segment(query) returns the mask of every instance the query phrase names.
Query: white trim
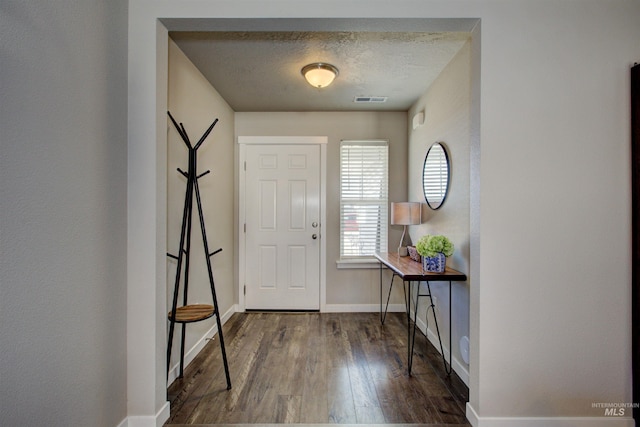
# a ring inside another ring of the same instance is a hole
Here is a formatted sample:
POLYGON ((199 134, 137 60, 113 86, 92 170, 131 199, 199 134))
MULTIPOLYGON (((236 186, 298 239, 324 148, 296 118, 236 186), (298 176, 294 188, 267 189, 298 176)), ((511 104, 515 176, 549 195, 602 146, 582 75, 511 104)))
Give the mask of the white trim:
POLYGON ((319 271, 320 275, 320 310, 322 311, 326 304, 326 273, 327 269, 326 264, 327 262, 326 257, 327 249, 326 245, 327 239, 327 213, 326 209, 327 205, 327 149, 328 137, 317 137, 323 139, 323 141, 319 142, 321 155, 320 162, 320 215, 321 233, 325 234, 325 238, 320 238, 320 267, 319 271))
POLYGON ((340 145, 350 145, 373 146, 389 146, 389 139, 363 139, 365 140, 357 139, 344 139, 340 141, 340 145))
POLYGON ((577 426, 586 427, 634 427, 634 420, 630 418, 604 417, 505 417, 480 417, 469 402, 466 406, 466 416, 472 426, 477 427, 537 427, 541 426, 550 427, 573 427, 577 426))
MULTIPOLYGON (((238 227, 237 231, 238 241, 238 303, 235 311, 244 312, 246 308, 245 298, 244 294, 246 261, 245 256, 246 252, 244 227, 246 215, 245 195, 246 191, 246 177, 244 165, 246 158, 246 145, 262 145, 271 144, 275 145, 290 144, 306 145, 317 144, 320 149, 320 229, 321 235, 326 228, 327 220, 326 210, 327 154, 328 136, 237 136, 237 142, 239 146, 238 167, 238 181, 239 185, 238 192, 238 227)), ((319 301, 320 311, 325 311, 326 301, 326 238, 320 238, 320 260, 319 271, 320 289, 319 301)))
POLYGON ((474 427, 478 427, 479 422, 479 418, 475 410, 472 405, 468 401, 466 404, 466 417, 470 424, 474 427))
MULTIPOLYGON (((322 312, 333 313, 377 312, 381 311, 380 310, 380 303, 374 304, 326 304, 322 312)), ((388 312, 405 312, 405 304, 390 304, 388 308, 388 312)))
POLYGON ((274 145, 293 144, 299 145, 304 144, 328 144, 328 137, 324 136, 237 136, 237 143, 240 144, 266 145, 270 144, 274 145))
MULTIPOLYGON (((202 336, 185 354, 184 361, 184 369, 188 366, 205 346, 208 340, 212 339, 218 333, 217 324, 214 322, 213 326, 206 332, 202 336)), ((179 372, 179 359, 170 369, 168 375, 167 384, 170 385, 178 378, 179 372)), ((232 305, 223 315, 220 320, 223 326, 236 311, 236 306, 232 305)))
MULTIPOLYGON (((245 300, 244 287, 246 282, 245 277, 245 255, 246 250, 245 245, 245 223, 246 213, 244 196, 246 192, 246 173, 244 165, 246 158, 246 148, 245 144, 239 144, 238 163, 238 215, 237 234, 238 250, 237 254, 238 260, 238 298, 237 311, 245 312, 245 300)), ((240 136, 237 141, 240 142, 240 136)))
POLYGON ((337 269, 380 269, 380 263, 377 259, 373 258, 358 258, 356 259, 340 259, 336 261, 336 265, 337 269))
POLYGON ((118 427, 162 427, 169 418, 170 414, 170 403, 168 400, 154 416, 130 416, 121 423, 118 427))
POLYGON ((373 253, 367 253, 372 247, 376 253, 388 246, 389 220, 389 179, 390 175, 389 166, 389 139, 376 139, 374 140, 341 140, 339 151, 339 250, 340 258, 337 264, 337 268, 371 268, 367 266, 341 266, 342 263, 352 257, 363 259, 369 258, 373 259, 373 253), (351 245, 347 236, 348 219, 352 214, 357 216, 359 209, 375 209, 367 214, 374 214, 376 207, 380 222, 376 224, 366 221, 360 225, 362 229, 353 233, 367 248, 362 255, 362 247, 358 248, 351 245), (364 155, 367 159, 367 166, 379 172, 378 181, 370 179, 363 179, 366 173, 364 164, 353 159, 364 160, 360 157, 364 155), (371 192, 377 192, 379 197, 373 198, 365 195, 371 192), (344 183, 350 183, 345 191, 344 183))

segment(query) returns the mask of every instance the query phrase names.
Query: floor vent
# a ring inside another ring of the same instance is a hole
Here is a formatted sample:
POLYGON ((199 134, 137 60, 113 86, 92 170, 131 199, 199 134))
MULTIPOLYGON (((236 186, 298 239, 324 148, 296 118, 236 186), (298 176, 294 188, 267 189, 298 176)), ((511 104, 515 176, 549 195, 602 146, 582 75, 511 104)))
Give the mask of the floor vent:
POLYGON ((355 103, 383 103, 387 101, 388 97, 384 96, 357 96, 353 99, 355 103))

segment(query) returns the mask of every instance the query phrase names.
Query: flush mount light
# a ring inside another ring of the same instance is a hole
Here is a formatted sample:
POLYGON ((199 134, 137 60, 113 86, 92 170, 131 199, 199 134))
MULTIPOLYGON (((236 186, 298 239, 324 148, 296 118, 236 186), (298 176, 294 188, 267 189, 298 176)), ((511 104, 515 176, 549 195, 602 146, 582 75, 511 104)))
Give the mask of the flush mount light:
POLYGON ((331 84, 334 79, 339 73, 338 69, 334 65, 319 62, 306 65, 300 71, 310 85, 319 88, 324 88, 331 84))

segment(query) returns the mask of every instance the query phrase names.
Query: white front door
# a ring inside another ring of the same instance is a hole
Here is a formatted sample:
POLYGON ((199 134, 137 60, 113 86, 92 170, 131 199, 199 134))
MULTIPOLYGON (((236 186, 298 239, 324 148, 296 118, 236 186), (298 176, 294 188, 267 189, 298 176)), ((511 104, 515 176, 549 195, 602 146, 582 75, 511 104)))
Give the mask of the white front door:
POLYGON ((246 150, 245 195, 245 305, 246 309, 303 310, 319 310, 320 303, 320 147, 316 145, 248 145, 246 150))

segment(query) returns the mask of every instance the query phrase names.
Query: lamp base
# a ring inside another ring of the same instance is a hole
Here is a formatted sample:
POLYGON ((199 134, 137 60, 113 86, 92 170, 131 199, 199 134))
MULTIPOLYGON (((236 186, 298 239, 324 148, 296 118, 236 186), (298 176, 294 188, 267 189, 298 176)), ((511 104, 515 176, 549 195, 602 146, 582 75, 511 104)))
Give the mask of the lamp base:
POLYGON ((398 248, 398 255, 402 257, 404 257, 408 256, 408 250, 406 246, 403 246, 398 248))

